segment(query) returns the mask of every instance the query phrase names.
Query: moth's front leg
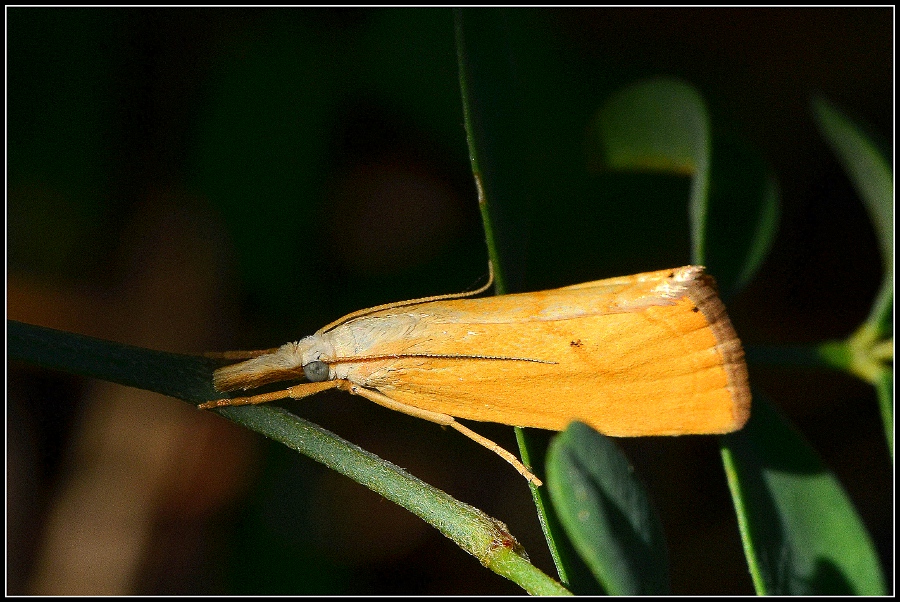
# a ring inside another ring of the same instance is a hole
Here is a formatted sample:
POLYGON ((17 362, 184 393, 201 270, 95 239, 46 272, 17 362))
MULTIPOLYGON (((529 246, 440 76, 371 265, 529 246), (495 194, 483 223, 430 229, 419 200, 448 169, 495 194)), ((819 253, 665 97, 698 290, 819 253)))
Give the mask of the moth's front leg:
POLYGON ((210 409, 218 407, 223 407, 265 403, 287 398, 300 399, 331 388, 340 388, 347 389, 347 381, 336 380, 322 382, 302 383, 283 390, 243 397, 227 398, 206 402, 198 405, 198 409, 210 409))

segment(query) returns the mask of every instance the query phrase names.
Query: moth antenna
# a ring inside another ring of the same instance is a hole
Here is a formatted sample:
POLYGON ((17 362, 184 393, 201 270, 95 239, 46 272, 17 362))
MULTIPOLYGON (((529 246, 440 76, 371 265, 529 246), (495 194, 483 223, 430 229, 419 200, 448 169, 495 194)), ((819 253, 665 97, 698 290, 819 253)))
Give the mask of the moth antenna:
POLYGON ((204 352, 202 356, 215 359, 236 360, 244 360, 257 357, 264 355, 273 353, 277 351, 278 347, 259 350, 242 350, 232 351, 210 352, 204 352))
POLYGON ((435 301, 456 299, 474 296, 482 293, 492 286, 494 279, 493 263, 489 261, 488 265, 489 269, 489 278, 487 283, 478 289, 473 291, 460 293, 454 293, 420 298, 404 301, 384 304, 350 313, 318 330, 315 334, 320 335, 344 323, 356 318, 380 311, 435 301))
POLYGON ((514 361, 538 363, 543 364, 557 364, 558 362, 533 358, 498 356, 479 355, 473 354, 441 354, 419 353, 404 353, 400 354, 389 354, 358 356, 345 356, 337 358, 323 358, 322 360, 329 364, 336 364, 397 359, 417 357, 435 359, 455 359, 478 360, 509 361, 514 361))

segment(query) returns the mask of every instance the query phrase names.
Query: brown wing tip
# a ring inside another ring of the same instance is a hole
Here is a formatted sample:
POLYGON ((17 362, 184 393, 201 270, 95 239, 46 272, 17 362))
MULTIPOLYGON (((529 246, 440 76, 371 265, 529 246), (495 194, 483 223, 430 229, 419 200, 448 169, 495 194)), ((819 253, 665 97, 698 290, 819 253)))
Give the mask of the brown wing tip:
POLYGON ((715 279, 706 273, 702 266, 687 266, 682 274, 690 279, 691 283, 688 288, 688 296, 705 317, 716 340, 716 347, 723 359, 723 363, 733 403, 733 424, 727 433, 741 429, 749 419, 751 403, 751 396, 748 371, 741 343, 728 316, 724 305, 718 295, 715 279))

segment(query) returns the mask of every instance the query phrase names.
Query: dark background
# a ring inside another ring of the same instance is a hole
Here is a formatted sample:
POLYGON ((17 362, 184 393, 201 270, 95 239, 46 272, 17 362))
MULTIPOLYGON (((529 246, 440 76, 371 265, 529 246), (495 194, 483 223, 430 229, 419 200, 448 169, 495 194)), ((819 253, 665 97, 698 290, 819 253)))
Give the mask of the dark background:
MULTIPOLYGON (((174 352, 270 347, 299 338, 349 311, 391 301, 469 289, 483 281, 487 261, 462 124, 451 11, 443 9, 214 9, 12 9, 7 10, 8 88, 7 311, 10 318, 174 352)), ((515 218, 515 286, 531 290, 689 263, 685 180, 591 173, 584 158, 587 125, 610 92, 643 78, 670 74, 695 85, 708 103, 714 135, 754 147, 776 173, 783 199, 781 230, 769 258, 748 288, 728 302, 731 317, 745 344, 805 343, 845 337, 865 318, 882 276, 876 241, 862 205, 814 126, 808 103, 814 93, 832 101, 883 140, 893 139, 893 10, 883 9, 652 9, 522 10, 507 12, 521 97, 534 121, 522 124, 542 162, 529 211, 515 218)), ((518 593, 518 587, 493 574, 406 511, 293 452, 170 399, 13 364, 7 376, 7 592, 205 594, 214 593, 518 593)), ((524 480, 502 461, 457 434, 337 393, 285 405, 508 524, 538 566, 554 575, 524 480)), ((664 517, 675 594, 753 593, 714 437, 621 441, 664 517)), ((892 472, 872 389, 840 374, 751 367, 751 378, 792 419, 842 481, 879 548, 890 583, 893 563, 892 472)), ((512 428, 477 424, 475 430, 514 450, 512 428)))

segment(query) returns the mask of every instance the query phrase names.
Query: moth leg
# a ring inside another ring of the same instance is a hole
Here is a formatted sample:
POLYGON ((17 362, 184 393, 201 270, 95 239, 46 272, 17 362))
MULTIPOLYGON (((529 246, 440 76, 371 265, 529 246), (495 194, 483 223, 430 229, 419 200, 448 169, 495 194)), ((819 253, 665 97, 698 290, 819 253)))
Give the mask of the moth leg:
POLYGON ((452 416, 422 409, 398 402, 379 392, 351 384, 345 381, 340 381, 339 388, 346 390, 352 394, 363 396, 373 402, 393 410, 442 425, 451 427, 483 446, 497 454, 509 463, 524 477, 539 487, 543 483, 511 453, 492 441, 478 434, 456 421, 452 416))
POLYGON ((343 381, 324 381, 311 383, 302 383, 283 390, 243 397, 227 398, 206 402, 198 405, 198 409, 210 409, 218 407, 234 406, 264 403, 287 398, 300 399, 331 388, 346 388, 343 381))

